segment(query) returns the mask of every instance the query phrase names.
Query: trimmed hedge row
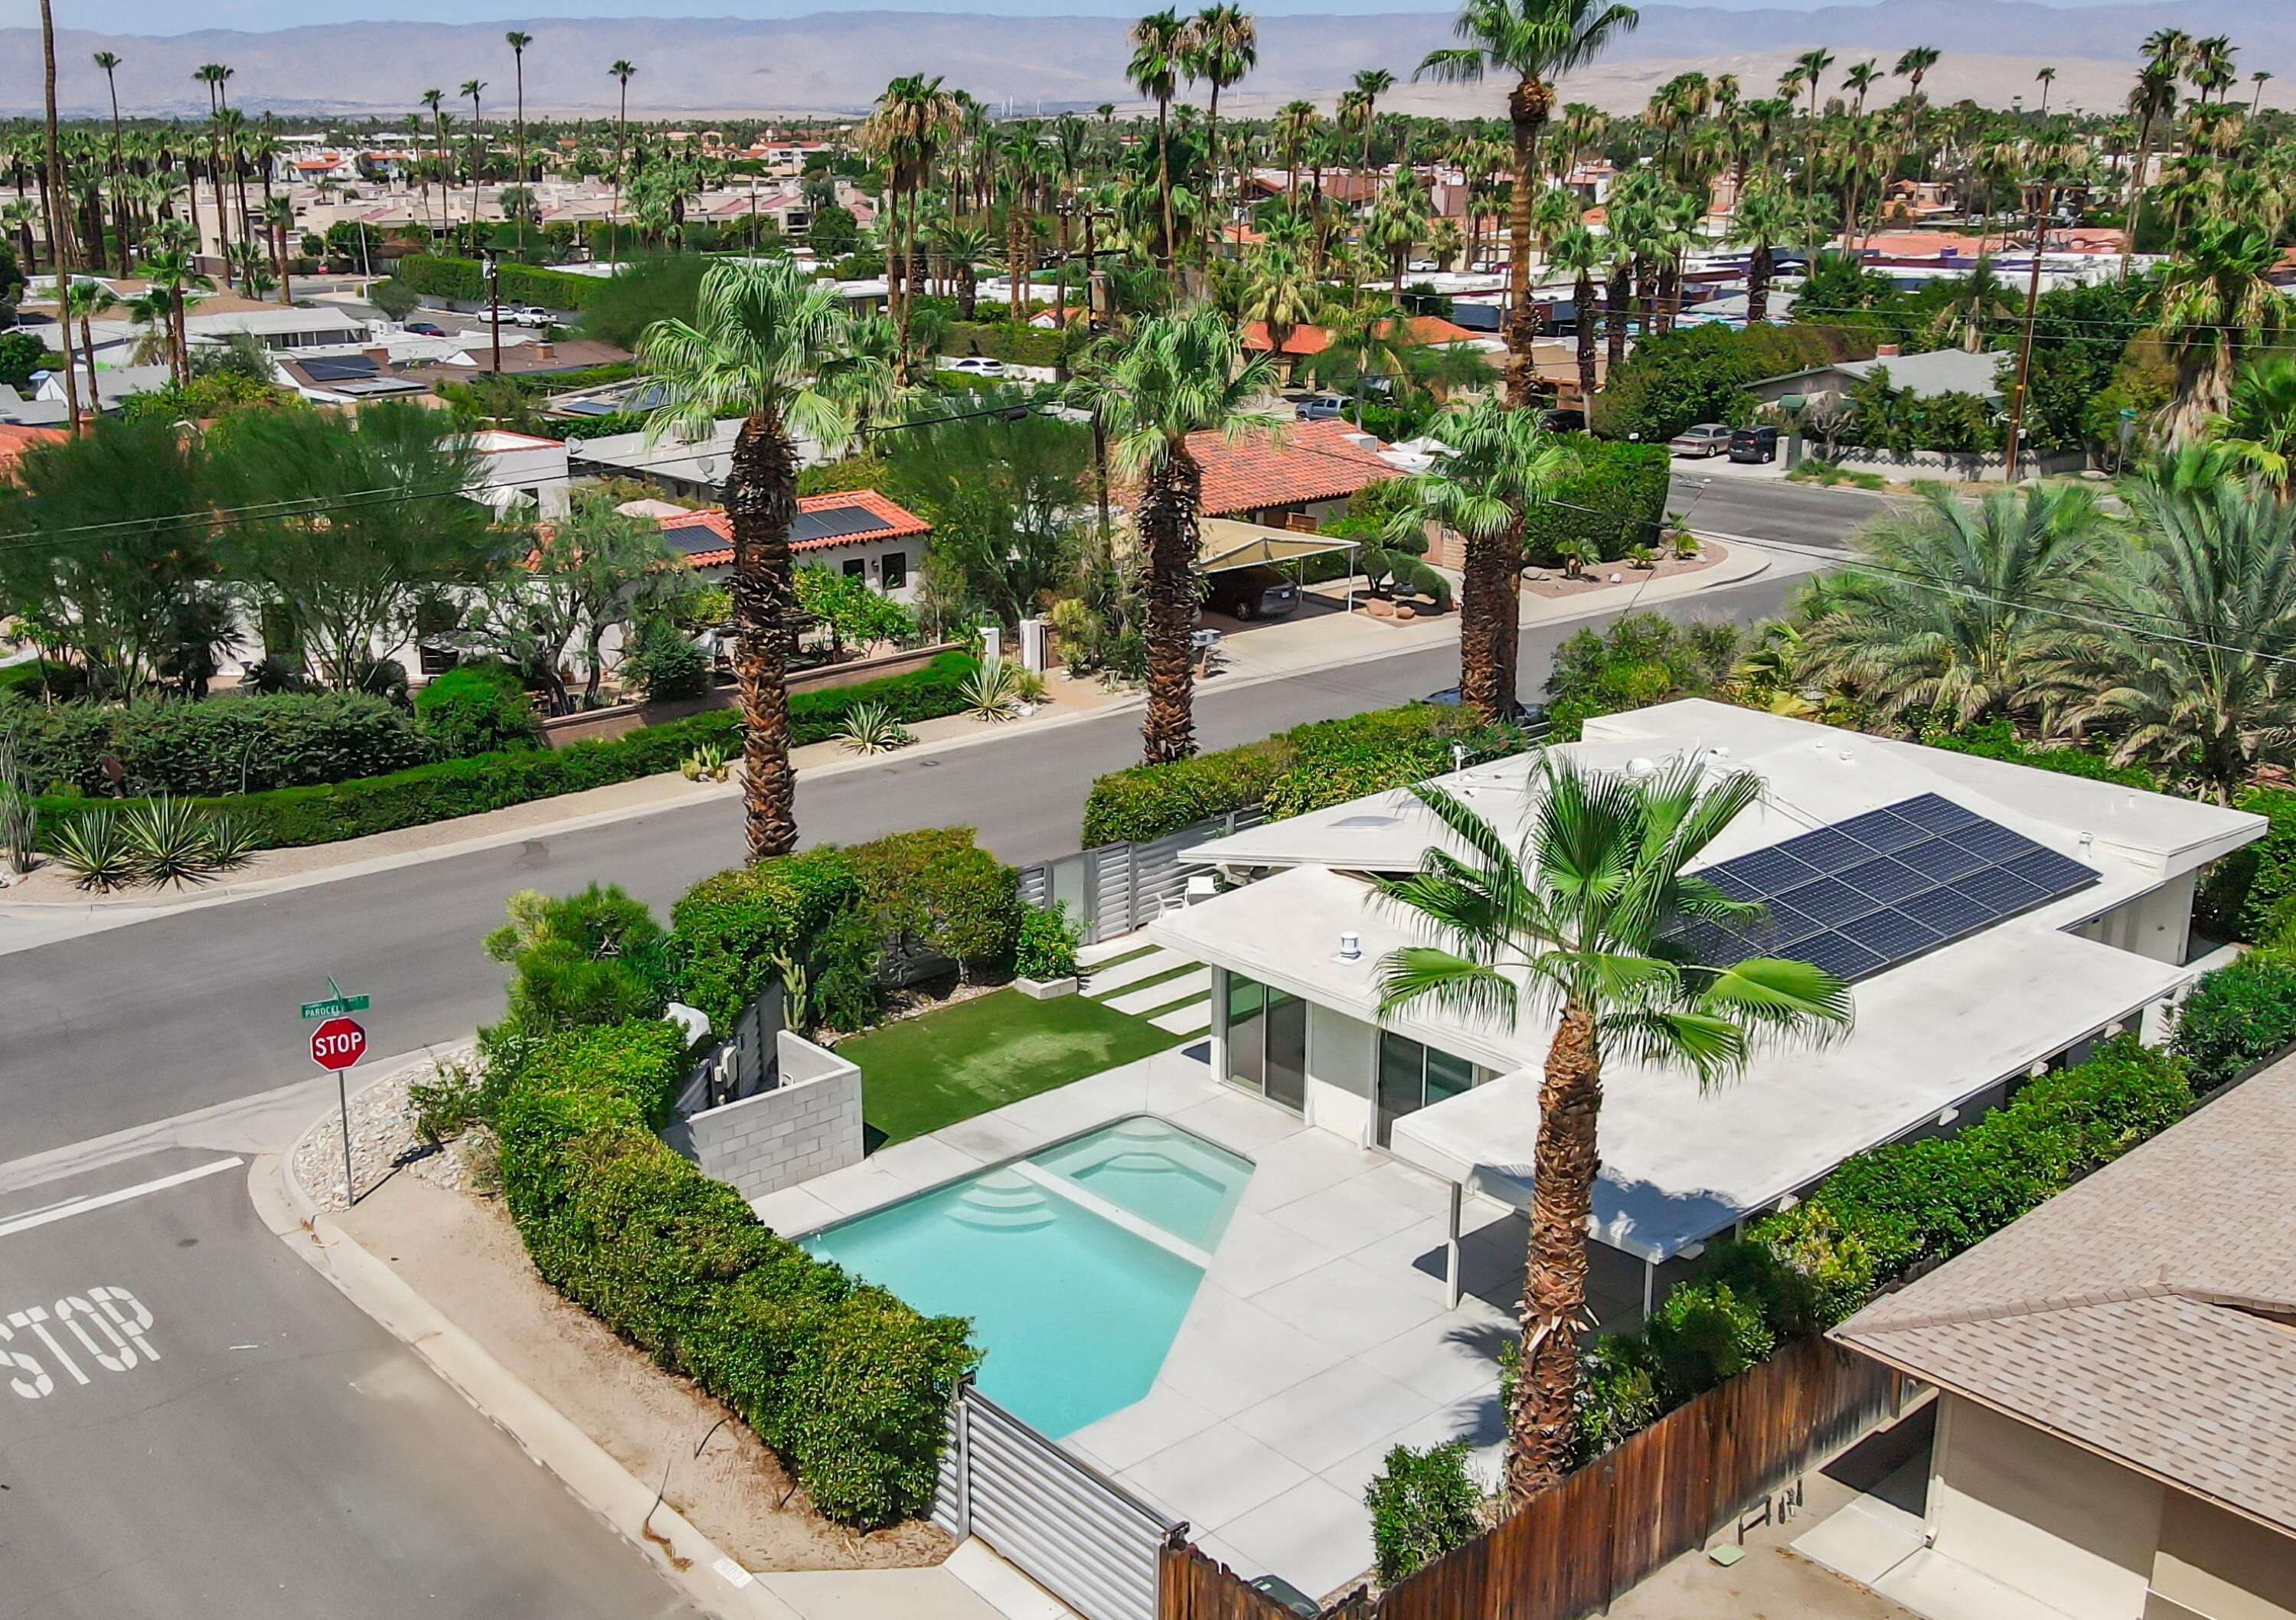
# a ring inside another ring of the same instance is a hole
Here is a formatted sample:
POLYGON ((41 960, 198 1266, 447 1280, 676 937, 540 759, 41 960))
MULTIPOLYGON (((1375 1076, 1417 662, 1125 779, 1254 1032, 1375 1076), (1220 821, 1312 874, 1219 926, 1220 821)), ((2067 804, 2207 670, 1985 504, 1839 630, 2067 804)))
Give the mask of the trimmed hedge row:
POLYGON ((1590 544, 1603 561, 1621 558, 1637 544, 1660 552, 1666 543, 1666 505, 1670 473, 1670 454, 1660 445, 1579 439, 1572 442, 1581 455, 1582 468, 1557 484, 1545 499, 1533 503, 1525 513, 1522 552, 1526 561, 1552 567, 1561 561, 1565 543, 1581 541, 1590 544))
MULTIPOLYGON (((696 746, 705 741, 739 747, 739 711, 726 708, 649 727, 611 740, 578 742, 561 750, 521 750, 478 755, 325 785, 284 788, 266 792, 201 798, 202 806, 228 814, 263 848, 309 846, 436 822, 675 770, 696 746)), ((849 686, 798 692, 789 701, 793 747, 836 737, 855 706, 879 702, 904 724, 962 711, 964 681, 975 665, 965 654, 944 654, 919 671, 849 686)), ((119 801, 47 796, 39 799, 45 847, 71 816, 119 801)))
POLYGON ((505 1202, 541 1277, 670 1370, 685 1374, 727 1405, 784 1460, 825 1517, 863 1529, 897 1522, 930 1508, 948 1403, 959 1379, 978 1362, 963 1318, 929 1317, 768 1230, 733 1189, 703 1174, 656 1136, 685 1071, 685 1046, 673 1027, 652 1020, 592 1027, 550 1037, 529 1052, 505 1084, 496 1118, 505 1202))
POLYGON ((2206 1092, 2235 1079, 2296 1043, 2296 962, 2290 959, 2291 942, 2284 930, 2267 947, 2250 952, 2233 963, 2201 978, 2179 1009, 2173 1050, 2188 1063, 2196 1090, 2206 1092))
MULTIPOLYGON (((505 262, 499 267, 499 295, 504 305, 537 304, 554 310, 580 311, 601 278, 505 262)), ((400 258, 394 267, 394 276, 419 293, 450 299, 481 303, 488 299, 483 264, 479 260, 418 254, 400 258)))
POLYGON ((1925 730, 1921 739, 1924 746, 2156 792, 2164 790, 2151 772, 2134 765, 2116 765, 2102 755, 2079 747, 2040 748, 2018 739, 2007 720, 1992 720, 1959 732, 1940 727, 1925 730))
POLYGON ((1408 783, 1453 768, 1455 744, 1464 748, 1469 764, 1504 756, 1525 747, 1521 733, 1513 727, 1487 725, 1470 709, 1437 704, 1413 704, 1301 725, 1270 738, 1168 764, 1130 767, 1096 778, 1086 798, 1082 830, 1084 847, 1158 839, 1208 817, 1261 804, 1278 820, 1408 783))
POLYGON ((329 692, 217 697, 197 701, 154 698, 119 705, 78 701, 17 709, 8 716, 26 781, 41 793, 106 792, 111 789, 100 760, 108 754, 124 766, 131 793, 212 795, 317 784, 396 772, 432 760, 443 750, 411 714, 379 697, 329 692))
POLYGON ((2101 1045, 2087 1060, 2030 1082, 2008 1103, 1953 1136, 1886 1144, 1846 1159, 1792 1210, 1753 1222, 1742 1240, 1719 1245, 1711 1272, 1672 1289, 1641 1332, 1601 1338, 1584 1353, 1578 1429, 1585 1455, 1595 1456, 1677 1406, 1767 1357, 1781 1341, 1828 1330, 1915 1265, 1960 1253, 2182 1118, 2194 1104, 2195 1088, 2185 1060, 2123 1035, 2101 1045))
POLYGON ((2196 920, 2211 936, 2263 942, 2284 935, 2296 920, 2296 790, 2257 787, 2240 797, 2237 808, 2265 816, 2269 823, 2262 837, 2215 863, 2199 896, 2196 920))

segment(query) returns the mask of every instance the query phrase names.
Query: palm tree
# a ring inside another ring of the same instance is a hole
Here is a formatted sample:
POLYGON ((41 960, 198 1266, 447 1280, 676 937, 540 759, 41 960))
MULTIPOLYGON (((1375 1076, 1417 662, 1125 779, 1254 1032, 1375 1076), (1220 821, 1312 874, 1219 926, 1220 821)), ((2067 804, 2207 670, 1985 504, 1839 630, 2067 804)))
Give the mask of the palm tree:
POLYGON ((1908 102, 1918 105, 1922 98, 1922 85, 1927 72, 1937 64, 1942 54, 1938 48, 1924 45, 1909 48, 1901 53, 1891 70, 1892 76, 1909 79, 1908 102))
POLYGON ((2096 625, 2067 661, 2069 682, 2083 697, 2065 717, 2074 726, 2102 722, 2117 737, 2112 757, 2120 763, 2142 760, 2190 777, 2219 803, 2228 803, 2264 754, 2284 760, 2296 731, 2296 507, 2257 481, 2216 477, 2197 481, 2141 476, 2123 480, 2122 492, 2132 519, 2133 544, 2107 554, 2098 584, 2096 625))
MULTIPOLYGON (((1547 258, 1554 267, 1574 275, 1575 339, 1580 410, 1590 411, 1596 390, 1596 298, 1594 281, 1596 272, 1608 268, 1609 250, 1587 226, 1574 223, 1557 234, 1549 248, 1547 258)), ((1750 291, 1750 323, 1760 318, 1751 313, 1752 295, 1750 291)))
POLYGON ((263 203, 261 217, 269 239, 272 259, 279 284, 279 300, 283 305, 291 305, 292 299, 288 261, 287 245, 295 223, 292 200, 285 195, 274 195, 263 203))
MULTIPOLYGON (((71 285, 64 251, 66 176, 60 139, 57 105, 55 40, 51 0, 40 0, 45 107, 45 130, 43 176, 46 228, 52 266, 61 299, 71 285)), ((70 321, 59 315, 58 326, 67 404, 67 435, 76 438, 81 431, 80 410, 73 361, 70 321)))
POLYGON ((1128 79, 1140 94, 1153 100, 1156 105, 1156 135, 1158 150, 1158 189, 1161 205, 1162 232, 1158 256, 1159 266, 1169 273, 1175 245, 1168 143, 1168 112, 1179 76, 1185 66, 1188 31, 1175 10, 1168 8, 1139 19, 1128 36, 1135 49, 1127 69, 1128 79))
POLYGON ((2281 352, 2253 362, 2243 368, 2233 388, 2227 412, 2220 425, 2224 443, 2284 495, 2289 492, 2296 472, 2296 360, 2281 352))
POLYGON ((1300 326, 1316 321, 1324 299, 1323 287, 1292 248, 1271 241, 1256 250, 1246 269, 1247 278, 1236 309, 1240 322, 1260 322, 1266 328, 1272 366, 1278 377, 1287 376, 1293 368, 1294 358, 1288 351, 1289 340, 1300 326))
POLYGON ((1366 384, 1375 379, 1384 379, 1397 390, 1413 380, 1411 365, 1415 348, 1406 313, 1395 305, 1365 299, 1324 313, 1324 347, 1306 359, 1300 369, 1320 386, 1350 388, 1354 396, 1354 419, 1360 422, 1366 384))
POLYGON ((1447 406, 1429 430, 1449 449, 1427 471, 1402 479, 1391 530, 1399 539, 1434 521, 1457 532, 1465 542, 1461 603, 1461 700, 1496 723, 1511 723, 1515 712, 1518 599, 1525 512, 1579 465, 1570 443, 1539 428, 1538 415, 1486 396, 1447 406))
POLYGON ((2130 172, 2128 215, 2121 267, 2122 280, 2127 280, 2150 183, 2152 132, 2157 126, 2174 118, 2179 99, 2176 70, 2155 62, 2141 72, 2128 101, 2128 111, 2139 121, 2139 137, 2130 172))
POLYGON ((152 292, 165 294, 169 313, 170 347, 169 361, 173 380, 179 386, 189 381, 189 360, 184 317, 187 294, 193 290, 211 290, 215 281, 200 271, 184 228, 178 225, 174 230, 155 233, 153 241, 145 246, 138 269, 152 292))
POLYGON ((1375 201, 1361 232, 1361 241, 1365 251, 1384 257, 1390 273, 1390 303, 1401 305, 1403 275, 1412 249, 1425 236, 1429 226, 1431 201, 1418 174, 1407 167, 1400 167, 1375 201))
MULTIPOLYGON (((445 171, 445 144, 443 128, 439 122, 445 98, 444 91, 436 87, 426 89, 419 98, 422 103, 433 115, 433 130, 432 143, 439 165, 443 211, 447 188, 447 178, 445 171)), ((442 213, 439 228, 442 233, 447 222, 442 213)), ((427 200, 427 183, 425 188, 427 200)))
POLYGON ((1216 237, 1222 225, 1219 205, 1220 155, 1218 143, 1219 99, 1223 91, 1242 79, 1258 63, 1258 39, 1255 19, 1239 5, 1224 1, 1203 7, 1188 24, 1187 69, 1190 78, 1203 80, 1211 86, 1207 121, 1207 151, 1210 156, 1211 206, 1205 211, 1216 237))
POLYGON ((619 202, 623 176, 623 164, 627 115, 627 85, 637 70, 634 64, 624 59, 617 59, 607 69, 609 76, 617 79, 619 98, 614 145, 614 170, 609 220, 610 241, 615 245, 609 257, 619 257, 619 202))
POLYGON ((2080 626, 2062 613, 2110 538, 2109 522, 2090 489, 2053 484, 1991 491, 1972 503, 1943 484, 1923 484, 1915 504, 1873 521, 1855 537, 1857 560, 1841 580, 1830 610, 1809 626, 1804 640, 1814 680, 1853 685, 1886 715, 1923 709, 1963 725, 1992 716, 2031 716, 2062 696, 2062 675, 2080 626))
POLYGON ((480 208, 480 144, 483 138, 483 122, 480 96, 487 86, 485 82, 473 78, 463 81, 457 94, 472 101, 473 117, 470 143, 470 179, 472 198, 471 221, 473 238, 477 238, 480 208))
MULTIPOLYGON (((115 189, 120 185, 126 171, 116 82, 116 70, 122 60, 117 53, 104 49, 93 53, 92 61, 105 74, 111 107, 112 157, 111 171, 115 189)), ((129 272, 130 254, 124 217, 119 218, 116 233, 119 266, 123 277, 129 272)))
POLYGON ((798 438, 834 453, 852 440, 857 411, 882 404, 893 389, 885 362, 854 352, 851 321, 833 284, 812 282, 790 259, 741 259, 713 263, 701 276, 693 320, 659 320, 645 330, 637 347, 642 366, 664 396, 648 431, 698 440, 723 416, 741 415, 726 494, 735 554, 732 587, 737 631, 736 673, 744 715, 744 804, 749 855, 752 860, 791 851, 797 836, 785 678, 795 600, 788 534, 797 509, 798 438))
POLYGON ((1747 322, 1750 327, 1767 321, 1768 297, 1774 274, 1774 248, 1794 233, 1800 212, 1793 196, 1775 178, 1766 174, 1747 186, 1735 200, 1729 222, 1729 241, 1749 248, 1747 322))
POLYGON ((1453 31, 1465 45, 1431 53, 1414 73, 1446 82, 1478 82, 1489 71, 1513 78, 1508 96, 1513 180, 1510 213, 1510 245, 1507 394, 1513 405, 1525 406, 1534 398, 1536 316, 1529 299, 1530 207, 1538 188, 1538 141, 1555 103, 1555 84, 1565 73, 1590 63, 1614 38, 1632 29, 1639 20, 1636 10, 1615 0, 1466 0, 1453 31))
POLYGON ((122 300, 108 288, 98 282, 67 281, 68 300, 64 318, 78 323, 86 366, 90 411, 102 409, 92 332, 92 319, 119 307, 122 300))
MULTIPOLYGON (((531 34, 513 29, 504 34, 505 41, 513 51, 515 87, 515 138, 518 168, 518 184, 522 188, 529 185, 526 135, 523 117, 523 51, 533 40, 531 34)), ((525 210, 521 210, 518 217, 517 239, 519 250, 523 252, 525 210)))
POLYGON ((1185 758, 1193 752, 1192 634, 1197 613, 1201 467, 1186 444, 1191 433, 1215 431, 1232 443, 1255 430, 1275 436, 1288 415, 1262 404, 1273 395, 1275 376, 1267 356, 1244 357, 1234 331, 1216 307, 1201 305, 1181 313, 1150 316, 1095 343, 1068 392, 1072 401, 1090 412, 1107 442, 1111 465, 1119 477, 1141 485, 1135 514, 1146 565, 1148 701, 1144 729, 1144 758, 1152 765, 1185 758))
POLYGON ((2245 221, 2228 218, 2209 222, 2194 232, 2183 254, 2171 261, 2160 287, 2160 338, 2177 364, 2175 391, 2163 416, 2169 441, 2179 445, 2203 435, 2211 419, 2225 415, 2243 355, 2248 347, 2275 342, 2288 326, 2284 301, 2269 278, 2280 257, 2274 234, 2245 221))
POLYGON ((1465 799, 1429 783, 1411 790, 1452 835, 1426 852, 1416 873, 1376 880, 1379 897, 1437 942, 1392 950, 1379 963, 1382 1015, 1425 1003, 1480 1022, 1520 1029, 1527 1018, 1554 1023, 1542 1079, 1521 1317, 1520 1363, 1513 1391, 1505 1501, 1515 1509, 1567 1473, 1578 1456, 1578 1334, 1587 1300, 1588 1223, 1600 1159, 1597 1125, 1606 1056, 1694 1071, 1703 1089, 1735 1079, 1766 1043, 1841 1034, 1854 1016, 1845 983, 1808 963, 1762 957, 1706 964, 1690 960, 1672 932, 1684 925, 1758 921, 1762 912, 1685 870, 1763 795, 1761 779, 1742 770, 1716 779, 1694 753, 1641 777, 1590 766, 1552 750, 1541 756, 1526 790, 1538 797, 1516 848, 1465 799))
POLYGON ((1957 335, 1964 351, 1972 354, 1981 352, 1987 323, 2016 315, 2017 303, 2011 290, 1995 271, 1990 254, 1981 254, 1970 272, 1949 285, 1948 296, 1934 316, 1931 331, 1939 337, 1951 342, 1957 335))
POLYGON ((1375 120, 1377 99, 1395 88, 1395 74, 1382 68, 1358 70, 1353 77, 1351 89, 1359 101, 1362 140, 1361 170, 1367 176, 1369 172, 1369 150, 1375 120))
POLYGON ((942 88, 942 78, 912 74, 891 79, 859 133, 864 147, 878 155, 885 166, 890 209, 886 235, 889 299, 900 337, 900 352, 906 354, 912 290, 908 283, 915 256, 920 195, 931 182, 943 142, 961 127, 962 110, 953 94, 942 88))

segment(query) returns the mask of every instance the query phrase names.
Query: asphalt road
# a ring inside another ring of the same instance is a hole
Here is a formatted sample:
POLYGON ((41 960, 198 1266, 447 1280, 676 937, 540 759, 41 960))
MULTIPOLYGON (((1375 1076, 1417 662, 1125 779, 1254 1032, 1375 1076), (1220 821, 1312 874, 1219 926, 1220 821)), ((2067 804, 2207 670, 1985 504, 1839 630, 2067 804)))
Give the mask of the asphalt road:
MULTIPOLYGON (((697 879, 741 858, 738 803, 717 798, 693 806, 161 919, 0 956, 0 1154, 27 1155, 303 1079, 311 1072, 298 1004, 324 993, 325 975, 373 998, 365 1023, 371 1053, 386 1058, 461 1035, 500 1012, 501 970, 479 947, 511 892, 531 887, 565 893, 592 881, 616 882, 662 910, 697 879)), ((1078 848, 1079 806, 1093 777, 1137 760, 1137 712, 1129 709, 936 756, 902 758, 800 782, 798 815, 808 839, 852 842, 919 825, 972 824, 998 855, 1019 863, 1078 848)), ((1442 648, 1224 691, 1216 675, 1199 690, 1199 742, 1226 747, 1304 722, 1409 700, 1456 683, 1456 650, 1442 648)), ((1791 583, 1775 573, 1666 607, 1668 612, 1751 619, 1775 611, 1791 583)), ((1535 694, 1567 626, 1536 628, 1524 638, 1522 690, 1535 694)))
POLYGON ((221 1164, 232 1155, 178 1149, 0 1198, 0 1616, 15 1620, 386 1620, 424 1615, 447 1620, 644 1620, 693 1616, 652 1569, 413 1354, 290 1252, 256 1217, 240 1166, 28 1229, 10 1229, 28 1212, 221 1164), (114 1310, 118 1332, 91 1321, 85 1341, 56 1318, 82 1301, 114 1310), (99 1289, 125 1290, 127 1299, 96 1300, 99 1289))
POLYGON ((1669 491, 1669 511, 1686 514, 1693 528, 1802 546, 1837 550, 1849 528, 1886 509, 1885 497, 1856 490, 1821 488, 1708 470, 1722 463, 1686 462, 1677 466, 1669 491))

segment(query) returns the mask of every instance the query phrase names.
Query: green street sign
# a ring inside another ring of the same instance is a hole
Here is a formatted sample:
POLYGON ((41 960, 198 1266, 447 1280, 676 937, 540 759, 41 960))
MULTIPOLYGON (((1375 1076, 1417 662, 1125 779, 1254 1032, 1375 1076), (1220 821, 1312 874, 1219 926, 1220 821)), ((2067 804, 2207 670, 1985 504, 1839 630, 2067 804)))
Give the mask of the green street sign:
POLYGON ((327 981, 332 993, 329 998, 300 1004, 300 1018, 306 1020, 340 1016, 369 1009, 371 997, 364 994, 346 995, 330 975, 327 981))

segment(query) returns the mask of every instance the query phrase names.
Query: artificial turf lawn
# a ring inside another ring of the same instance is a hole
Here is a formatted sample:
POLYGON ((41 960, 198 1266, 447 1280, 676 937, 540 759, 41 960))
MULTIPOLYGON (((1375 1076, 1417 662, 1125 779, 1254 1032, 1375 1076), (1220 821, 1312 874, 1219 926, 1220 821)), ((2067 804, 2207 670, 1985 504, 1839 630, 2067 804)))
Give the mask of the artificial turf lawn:
POLYGON ((835 1051, 862 1070, 864 1113, 872 1147, 903 1141, 1178 1044, 1181 1038, 1078 994, 1040 1002, 1009 987, 841 1041, 835 1051))

